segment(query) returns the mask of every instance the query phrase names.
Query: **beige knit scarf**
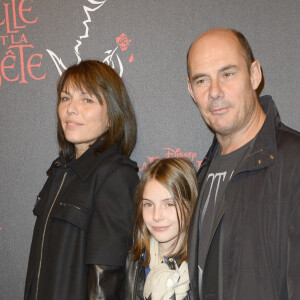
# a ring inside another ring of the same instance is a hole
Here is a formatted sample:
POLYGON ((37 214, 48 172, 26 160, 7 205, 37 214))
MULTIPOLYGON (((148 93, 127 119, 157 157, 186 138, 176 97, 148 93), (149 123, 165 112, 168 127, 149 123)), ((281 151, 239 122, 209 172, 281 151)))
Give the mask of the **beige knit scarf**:
POLYGON ((176 262, 174 260, 175 266, 175 270, 171 270, 165 262, 164 264, 164 259, 160 252, 159 248, 159 244, 152 236, 150 239, 150 271, 146 279, 144 287, 144 299, 148 299, 151 294, 151 300, 168 300, 175 294, 177 300, 181 300, 185 298, 189 289, 189 279, 187 261, 183 262, 179 268, 176 262))

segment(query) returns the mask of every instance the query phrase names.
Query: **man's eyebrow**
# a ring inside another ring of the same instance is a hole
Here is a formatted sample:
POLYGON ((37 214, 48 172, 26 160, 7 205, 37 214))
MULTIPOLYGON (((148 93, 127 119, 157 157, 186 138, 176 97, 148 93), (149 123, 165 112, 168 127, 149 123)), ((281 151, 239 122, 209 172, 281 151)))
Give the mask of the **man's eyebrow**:
POLYGON ((236 65, 229 65, 222 67, 219 71, 219 72, 223 72, 231 69, 236 69, 239 67, 236 65))
POLYGON ((198 74, 194 74, 196 75, 192 76, 191 81, 193 81, 193 82, 197 80, 199 78, 204 77, 209 75, 204 73, 200 73, 198 74))
MULTIPOLYGON (((229 64, 231 65, 227 65, 218 70, 218 73, 221 73, 228 70, 233 69, 237 69, 238 67, 237 65, 229 64)), ((197 74, 196 74, 191 77, 191 81, 194 82, 198 79, 202 77, 210 76, 208 74, 204 73, 199 73, 197 74)))

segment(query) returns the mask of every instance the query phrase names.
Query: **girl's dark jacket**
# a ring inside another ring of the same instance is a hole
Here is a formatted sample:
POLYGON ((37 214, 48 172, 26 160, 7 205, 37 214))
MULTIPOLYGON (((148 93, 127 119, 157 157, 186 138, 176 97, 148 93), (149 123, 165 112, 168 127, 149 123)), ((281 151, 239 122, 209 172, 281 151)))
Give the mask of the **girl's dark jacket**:
MULTIPOLYGON (((211 242, 222 218, 223 249, 222 253, 223 265, 223 300, 300 300, 300 133, 287 127, 281 123, 277 109, 271 97, 265 96, 259 99, 266 116, 264 124, 258 134, 251 152, 240 162, 233 176, 226 189, 224 199, 219 207, 214 220, 211 242)), ((189 234, 188 248, 189 268, 191 287, 196 299, 200 299, 198 292, 198 264, 197 260, 199 240, 199 218, 203 204, 198 200, 192 219, 189 234)), ((201 166, 199 174, 200 200, 201 198, 201 187, 207 171, 217 148, 216 138, 201 166)), ((213 268, 213 262, 207 260, 204 269, 203 278, 210 278, 209 269, 213 268)), ((205 288, 207 293, 201 299, 218 299, 209 293, 216 288, 208 284, 205 288)))
MULTIPOLYGON (((143 294, 145 281, 145 267, 141 266, 144 261, 143 253, 138 261, 132 261, 131 258, 132 256, 129 254, 126 261, 126 273, 124 283, 123 285, 122 300, 144 300, 143 294)), ((170 269, 175 269, 174 260, 175 259, 177 263, 177 257, 172 258, 168 258, 167 263, 170 269)), ((191 299, 188 294, 183 300, 189 300, 191 299)), ((177 300, 174 294, 170 300, 177 300)))
POLYGON ((96 295, 101 295, 103 299, 118 299, 123 277, 126 257, 131 245, 132 235, 133 196, 138 180, 136 163, 118 152, 117 146, 113 145, 101 153, 95 152, 95 148, 100 145, 94 144, 81 157, 66 164, 61 156, 53 162, 47 173, 49 177, 37 198, 34 213, 37 217, 32 242, 27 275, 24 300, 69 300, 98 299, 96 295), (87 281, 91 272, 97 274, 97 282, 87 281), (86 293, 88 284, 90 293, 86 293))

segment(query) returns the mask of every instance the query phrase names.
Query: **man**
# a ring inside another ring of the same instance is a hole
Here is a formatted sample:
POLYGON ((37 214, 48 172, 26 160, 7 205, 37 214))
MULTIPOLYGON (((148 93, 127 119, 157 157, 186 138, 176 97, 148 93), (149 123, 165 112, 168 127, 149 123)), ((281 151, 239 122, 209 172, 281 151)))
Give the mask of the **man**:
POLYGON ((187 62, 188 72, 187 82, 189 93, 197 105, 205 122, 216 136, 198 172, 199 196, 190 227, 188 246, 188 259, 192 293, 196 299, 253 300, 300 299, 300 134, 282 124, 271 96, 257 97, 256 90, 262 81, 262 74, 259 62, 254 59, 250 46, 244 36, 235 30, 223 29, 213 29, 204 33, 194 41, 189 50, 187 62))

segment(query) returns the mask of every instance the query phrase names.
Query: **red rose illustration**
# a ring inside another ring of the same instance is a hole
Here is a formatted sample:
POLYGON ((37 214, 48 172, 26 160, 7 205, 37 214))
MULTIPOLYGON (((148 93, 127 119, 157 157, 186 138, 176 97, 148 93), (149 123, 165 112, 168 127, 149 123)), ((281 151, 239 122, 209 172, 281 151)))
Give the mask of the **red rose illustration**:
POLYGON ((126 51, 128 47, 130 44, 131 40, 129 39, 128 38, 126 34, 122 33, 121 34, 121 35, 116 38, 116 43, 117 43, 121 50, 122 51, 126 51))
POLYGON ((129 59, 129 63, 132 63, 134 59, 134 57, 132 53, 129 59))

